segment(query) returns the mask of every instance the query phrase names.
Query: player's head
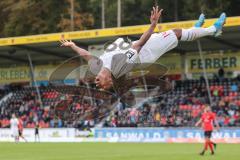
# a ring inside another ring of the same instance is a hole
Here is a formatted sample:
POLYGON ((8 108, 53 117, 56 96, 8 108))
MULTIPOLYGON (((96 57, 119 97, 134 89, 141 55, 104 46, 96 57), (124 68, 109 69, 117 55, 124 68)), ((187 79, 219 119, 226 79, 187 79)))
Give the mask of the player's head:
POLYGON ((12 118, 16 118, 16 116, 14 112, 12 115, 12 118))
POLYGON ((211 111, 211 107, 208 105, 206 105, 204 111, 206 112, 210 112, 211 111))
POLYGON ((96 82, 97 87, 99 87, 105 90, 110 89, 113 85, 113 81, 111 73, 107 68, 103 67, 99 73, 97 75, 95 79, 95 84, 96 82))

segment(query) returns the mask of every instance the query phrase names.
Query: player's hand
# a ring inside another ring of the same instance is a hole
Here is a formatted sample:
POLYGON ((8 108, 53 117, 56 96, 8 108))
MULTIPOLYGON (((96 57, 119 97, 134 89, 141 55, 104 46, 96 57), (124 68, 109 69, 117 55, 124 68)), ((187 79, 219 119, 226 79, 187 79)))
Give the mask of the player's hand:
POLYGON ((75 43, 70 40, 61 39, 60 41, 61 45, 61 47, 71 47, 75 46, 75 43))
POLYGON ((154 9, 151 11, 151 15, 150 20, 151 24, 155 24, 155 26, 158 22, 160 17, 163 10, 164 9, 159 9, 159 7, 157 6, 152 8, 154 9))
POLYGON ((220 127, 218 125, 216 128, 216 131, 220 131, 220 127))
POLYGON ((198 121, 195 125, 195 127, 199 127, 199 124, 198 121))

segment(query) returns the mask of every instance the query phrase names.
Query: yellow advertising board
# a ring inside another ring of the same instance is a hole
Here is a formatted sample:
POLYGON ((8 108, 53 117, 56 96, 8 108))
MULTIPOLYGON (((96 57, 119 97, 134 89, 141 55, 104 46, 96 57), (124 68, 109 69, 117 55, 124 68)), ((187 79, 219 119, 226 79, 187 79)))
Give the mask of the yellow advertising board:
MULTIPOLYGON (((227 71, 240 71, 240 53, 227 53, 223 54, 219 53, 215 53, 211 54, 205 54, 203 55, 207 73, 208 72, 217 72, 219 68, 223 67, 227 71)), ((31 80, 30 71, 28 66, 21 66, 23 67, 18 67, 0 68, 0 83, 2 84, 18 82, 26 82, 31 80)), ((167 74, 181 74, 182 69, 181 68, 181 58, 180 54, 168 54, 161 57, 157 62, 165 66, 169 69, 167 74)), ((188 73, 199 73, 203 72, 203 64, 199 55, 200 54, 196 54, 186 55, 186 67, 188 73)), ((50 75, 54 72, 58 65, 42 65, 34 67, 34 76, 37 81, 42 81, 49 80, 50 75)), ((69 74, 68 78, 72 79, 79 78, 85 72, 80 69, 78 71, 77 64, 69 64, 76 66, 76 70, 69 74)), ((66 66, 63 68, 67 70, 68 66, 66 66)), ((68 67, 74 67, 70 66, 68 67)))
POLYGON ((29 81, 31 76, 30 75, 30 71, 28 67, 15 67, 11 68, 1 68, 0 71, 0 82, 3 83, 11 83, 16 82, 29 81))
MULTIPOLYGON (((209 73, 213 73, 213 72, 217 73, 220 68, 224 68, 225 71, 240 71, 240 53, 213 53, 209 54, 209 53, 203 55, 204 63, 205 63, 206 71, 209 73)), ((167 67, 169 70, 167 74, 181 74, 182 70, 181 63, 181 58, 180 54, 168 54, 163 56, 157 61, 161 64, 167 67)), ((186 63, 187 73, 202 73, 203 71, 203 62, 202 62, 199 54, 197 53, 194 53, 186 55, 186 63)))
POLYGON ((34 75, 36 80, 40 81, 44 80, 48 80, 51 74, 56 68, 58 66, 54 65, 43 65, 39 66, 36 66, 34 69, 34 75))
MULTIPOLYGON (((205 66, 207 72, 217 72, 220 68, 224 68, 227 71, 235 71, 239 70, 240 72, 240 53, 230 53, 226 54, 216 53, 214 54, 207 54, 203 55, 205 66)), ((202 62, 200 57, 199 54, 195 54, 197 55, 191 55, 187 56, 187 64, 188 72, 190 73, 194 73, 203 72, 203 62, 202 62)))
MULTIPOLYGON (((31 81, 31 75, 30 68, 27 66, 23 66, 21 67, 14 67, 4 68, 0 68, 0 82, 1 84, 5 84, 19 82, 27 82, 31 81)), ((42 65, 34 67, 34 74, 35 80, 40 81, 50 80, 49 79, 49 78, 53 72, 57 67, 57 65, 42 65)), ((67 78, 73 79, 80 75, 77 73, 77 69, 75 72, 69 73, 69 75, 67 78)))
MULTIPOLYGON (((149 25, 140 25, 136 26, 124 27, 102 29, 90 30, 82 31, 68 32, 49 34, 36 35, 30 36, 16 37, 4 38, 0 38, 0 46, 19 45, 26 44, 41 43, 58 41, 62 38, 71 39, 91 39, 105 37, 109 37, 127 35, 141 34, 148 29, 149 25)), ((160 24, 162 29, 160 30, 164 31, 176 28, 189 28, 193 26, 196 21, 192 20, 193 21, 184 21, 176 22, 164 23, 160 24)), ((237 17, 228 17, 226 22, 225 27, 240 26, 240 18, 239 16, 237 17)), ((203 27, 207 27, 212 25, 216 19, 207 19, 203 27)), ((156 27, 155 32, 159 31, 156 27)))

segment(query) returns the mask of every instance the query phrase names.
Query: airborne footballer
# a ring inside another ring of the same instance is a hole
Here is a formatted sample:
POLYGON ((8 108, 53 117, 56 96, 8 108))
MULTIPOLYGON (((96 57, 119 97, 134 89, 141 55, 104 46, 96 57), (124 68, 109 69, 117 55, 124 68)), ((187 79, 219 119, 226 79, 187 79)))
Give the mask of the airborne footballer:
MULTIPOLYGON (((193 27, 189 29, 177 29, 169 30, 165 32, 158 33, 154 33, 154 30, 158 22, 163 10, 157 6, 152 9, 150 20, 151 24, 148 30, 141 36, 139 40, 133 42, 129 48, 122 49, 118 47, 114 50, 106 51, 98 58, 102 61, 102 65, 97 67, 92 67, 98 70, 95 80, 96 85, 101 88, 107 90, 113 87, 115 80, 131 71, 131 66, 136 63, 141 64, 150 64, 156 62, 161 56, 177 46, 179 41, 192 41, 202 37, 209 36, 217 36, 221 35, 223 26, 224 26, 226 19, 226 14, 222 13, 217 21, 211 26, 207 28, 201 28, 204 23, 205 17, 202 13, 199 18, 199 19, 193 27)), ((62 39, 61 41, 61 46, 68 47, 72 49, 90 63, 93 58, 92 54, 86 50, 79 47, 73 42, 62 39)), ((119 38, 113 43, 118 44, 123 44, 125 39, 119 38)))

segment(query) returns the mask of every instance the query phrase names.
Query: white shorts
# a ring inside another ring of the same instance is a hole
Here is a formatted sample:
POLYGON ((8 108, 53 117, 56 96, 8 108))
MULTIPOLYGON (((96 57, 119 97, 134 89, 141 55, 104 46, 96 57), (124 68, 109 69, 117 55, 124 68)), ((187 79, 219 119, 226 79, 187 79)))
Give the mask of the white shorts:
POLYGON ((18 128, 12 128, 11 131, 12 136, 15 137, 19 136, 18 128))
POLYGON ((139 53, 140 62, 143 63, 152 63, 156 62, 159 58, 161 56, 165 53, 174 48, 178 45, 178 40, 175 34, 172 30, 167 30, 169 31, 158 33, 154 33, 142 48, 139 53))

